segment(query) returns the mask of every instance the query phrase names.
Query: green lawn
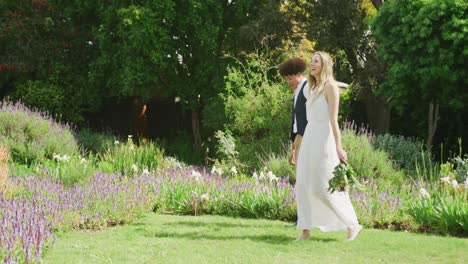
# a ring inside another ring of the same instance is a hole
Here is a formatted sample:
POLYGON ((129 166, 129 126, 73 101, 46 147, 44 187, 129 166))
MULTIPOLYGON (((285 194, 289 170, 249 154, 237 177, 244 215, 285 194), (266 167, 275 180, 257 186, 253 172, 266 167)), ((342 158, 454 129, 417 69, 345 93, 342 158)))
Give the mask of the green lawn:
POLYGON ((468 263, 468 239, 366 229, 358 237, 354 242, 345 242, 345 232, 325 233, 313 229, 311 240, 295 242, 294 237, 300 233, 289 223, 274 221, 231 218, 218 216, 177 216, 150 214, 130 225, 117 227, 97 232, 74 232, 61 234, 46 255, 45 263, 220 263, 393 263, 468 263))

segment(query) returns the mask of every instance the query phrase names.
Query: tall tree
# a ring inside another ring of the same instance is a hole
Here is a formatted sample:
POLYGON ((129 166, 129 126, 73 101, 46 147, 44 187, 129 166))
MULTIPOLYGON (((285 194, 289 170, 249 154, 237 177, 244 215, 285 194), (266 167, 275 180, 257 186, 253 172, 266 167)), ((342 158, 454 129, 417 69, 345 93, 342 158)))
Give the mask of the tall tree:
MULTIPOLYGON (((309 1, 297 0, 291 1, 290 8, 294 18, 307 34, 309 39, 316 41, 316 49, 324 49, 335 55, 344 53, 344 59, 348 63, 353 89, 357 89, 358 94, 365 104, 368 119, 371 129, 378 134, 387 132, 389 128, 391 110, 389 97, 377 91, 384 78, 384 67, 377 57, 368 22, 371 17, 375 14, 376 10, 372 3, 368 0, 351 0, 309 1)), ((373 1, 378 8, 378 1, 373 1)))
POLYGON ((224 51, 236 50, 237 46, 235 41, 241 32, 242 27, 258 18, 263 6, 280 1, 266 0, 261 1, 209 0, 175 0, 153 1, 121 1, 111 8, 107 5, 102 5, 99 10, 102 21, 96 32, 101 54, 94 64, 93 76, 97 82, 103 82, 109 93, 146 98, 158 95, 180 97, 181 101, 192 114, 192 129, 196 148, 201 146, 200 114, 204 104, 218 93, 217 89, 222 85, 225 64, 222 60, 224 51))
POLYGON ((82 112, 95 110, 98 105, 99 97, 93 88, 89 86, 87 80, 88 64, 95 51, 90 33, 90 26, 80 20, 86 21, 89 19, 75 16, 82 11, 78 9, 73 12, 68 12, 64 5, 66 1, 52 0, 32 0, 16 1, 8 0, 2 2, 0 9, 0 67, 0 96, 8 96, 22 99, 26 104, 61 115, 64 119, 77 122, 83 121, 82 112))
POLYGON ((450 109, 454 111, 465 106, 468 99, 468 69, 465 64, 468 59, 467 45, 468 47, 468 2, 461 0, 417 0, 413 1, 389 1, 384 4, 375 19, 372 26, 378 45, 378 50, 383 60, 388 66, 387 78, 382 88, 387 95, 392 96, 393 102, 398 109, 403 109, 409 107, 417 111, 417 106, 424 106, 427 110, 427 135, 426 148, 431 150, 433 140, 437 127, 441 107, 450 109))

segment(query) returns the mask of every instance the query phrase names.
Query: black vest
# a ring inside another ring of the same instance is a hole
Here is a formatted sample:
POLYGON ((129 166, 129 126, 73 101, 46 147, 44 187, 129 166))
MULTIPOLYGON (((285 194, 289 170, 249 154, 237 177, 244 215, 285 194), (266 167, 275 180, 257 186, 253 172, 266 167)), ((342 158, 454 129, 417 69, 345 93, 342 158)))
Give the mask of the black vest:
POLYGON ((296 133, 293 132, 294 128, 294 117, 296 117, 297 134, 303 136, 307 124, 306 109, 306 103, 307 99, 305 97, 303 93, 304 88, 306 87, 307 81, 308 80, 306 80, 300 89, 296 100, 296 104, 294 104, 294 97, 293 95, 292 104, 292 112, 291 133, 290 131, 291 136, 291 140, 294 141, 295 139, 296 133))

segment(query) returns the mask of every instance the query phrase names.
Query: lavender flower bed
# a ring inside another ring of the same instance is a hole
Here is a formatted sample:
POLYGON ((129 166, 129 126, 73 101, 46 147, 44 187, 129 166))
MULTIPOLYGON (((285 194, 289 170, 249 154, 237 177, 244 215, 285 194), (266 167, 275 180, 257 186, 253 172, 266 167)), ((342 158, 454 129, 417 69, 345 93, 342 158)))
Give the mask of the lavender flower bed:
MULTIPOLYGON (((99 229, 109 226, 131 222, 141 213, 153 210, 162 213, 187 214, 211 214, 244 217, 289 220, 294 220, 296 212, 295 207, 294 187, 290 185, 286 179, 279 179, 272 175, 267 174, 250 178, 240 177, 227 177, 208 172, 205 168, 195 167, 185 167, 159 171, 157 175, 147 173, 131 178, 113 174, 96 173, 86 185, 77 185, 71 189, 51 180, 32 176, 14 179, 21 193, 13 198, 0 197, 0 243, 1 247, 0 256, 4 263, 31 262, 39 262, 44 250, 54 241, 54 230, 82 229, 99 229)), ((389 187, 370 180, 362 183, 367 187, 363 192, 352 192, 351 196, 360 220, 364 220, 363 224, 367 226, 379 226, 375 223, 396 223, 400 221, 403 205, 402 199, 413 197, 413 193, 410 187, 404 197, 399 197, 397 191, 385 192, 389 187)))
POLYGON ((130 221, 139 213, 151 210, 160 187, 152 176, 148 175, 129 179, 120 175, 97 173, 86 186, 76 186, 72 188, 66 188, 60 183, 55 182, 50 179, 39 178, 34 176, 15 178, 14 182, 20 189, 24 189, 23 193, 13 198, 8 198, 0 194, 0 256, 4 263, 32 262, 39 261, 45 248, 54 240, 53 230, 64 230, 72 228, 99 228, 117 223, 124 223, 130 221))

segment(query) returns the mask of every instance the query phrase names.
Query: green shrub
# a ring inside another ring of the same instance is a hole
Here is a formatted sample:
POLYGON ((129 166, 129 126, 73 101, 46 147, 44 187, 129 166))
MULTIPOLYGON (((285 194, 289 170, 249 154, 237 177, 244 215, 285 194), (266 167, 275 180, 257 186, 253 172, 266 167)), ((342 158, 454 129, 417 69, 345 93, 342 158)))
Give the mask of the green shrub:
POLYGON ((443 182, 441 183, 434 183, 427 187, 427 196, 412 201, 409 208, 409 213, 420 226, 420 229, 427 231, 450 235, 468 237, 468 190, 459 187, 455 188, 448 182, 443 182))
POLYGON ((39 112, 32 111, 20 103, 13 103, 4 101, 0 103, 0 144, 7 145, 10 149, 13 161, 25 164, 30 164, 33 162, 39 162, 53 158, 54 154, 66 155, 70 156, 79 155, 78 145, 73 136, 70 126, 57 123, 48 114, 39 112))
POLYGON ((271 171, 275 175, 282 178, 289 177, 291 183, 293 183, 295 178, 295 166, 290 163, 290 150, 287 145, 283 144, 282 152, 276 153, 267 153, 260 155, 260 159, 262 160, 265 167, 267 171, 271 171))
POLYGON ((385 178, 397 181, 402 179, 402 172, 395 170, 392 162, 388 157, 387 153, 381 150, 374 149, 370 141, 370 136, 365 133, 357 133, 355 130, 346 128, 341 132, 343 149, 347 152, 349 162, 353 167, 358 178, 385 178))
POLYGON ((386 134, 384 135, 378 135, 371 138, 371 141, 374 147, 374 148, 385 151, 389 156, 390 159, 400 168, 413 171, 416 169, 416 161, 420 163, 422 162, 423 157, 425 157, 426 164, 430 160, 430 155, 422 149, 422 143, 417 141, 416 139, 408 138, 401 136, 386 134), (425 152, 424 156, 421 156, 421 151, 425 152))
POLYGON ((239 59, 239 64, 229 66, 225 78, 225 85, 217 100, 212 100, 206 109, 204 124, 215 131, 221 130, 230 132, 235 141, 236 149, 239 153, 238 160, 245 165, 247 171, 252 171, 263 165, 258 157, 258 152, 277 153, 281 152, 281 143, 289 140, 291 97, 292 99, 291 89, 281 82, 281 78, 277 72, 273 70, 281 58, 272 56, 268 54, 247 54, 242 65, 239 59))
POLYGON ((465 155, 463 159, 461 156, 459 156, 455 157, 452 161, 455 165, 454 175, 456 180, 460 183, 467 182, 468 180, 468 155, 465 155))
POLYGON ((270 171, 271 171, 276 175, 280 177, 294 177, 295 172, 295 168, 290 162, 290 160, 288 155, 281 155, 271 154, 266 162, 266 168, 270 171))
POLYGON ((85 128, 80 130, 75 133, 75 137, 77 140, 79 145, 87 152, 100 153, 109 148, 113 145, 115 141, 115 137, 109 133, 101 133, 95 132, 90 129, 85 128))
POLYGON ((186 132, 178 132, 174 140, 170 142, 163 142, 164 148, 168 155, 170 155, 174 157, 178 160, 184 163, 197 165, 201 165, 204 160, 203 154, 201 152, 194 149, 193 145, 192 135, 186 132))

